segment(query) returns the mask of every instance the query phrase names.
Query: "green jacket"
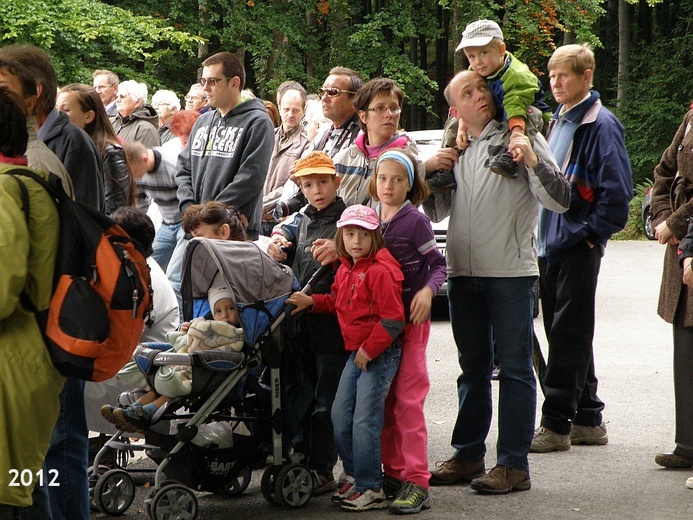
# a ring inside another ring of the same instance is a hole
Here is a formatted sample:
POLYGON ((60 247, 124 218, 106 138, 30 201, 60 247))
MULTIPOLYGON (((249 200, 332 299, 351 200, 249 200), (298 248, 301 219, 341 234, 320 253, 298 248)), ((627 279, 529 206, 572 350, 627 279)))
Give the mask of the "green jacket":
MULTIPOLYGON (((28 228, 22 208, 20 189, 16 181, 4 173, 15 166, 0 163, 0 469, 0 503, 15 506, 31 506, 31 495, 38 478, 48 446, 52 430, 58 416, 59 406, 58 396, 65 381, 53 366, 33 314, 21 306, 19 296, 24 289, 39 310, 47 309, 50 301, 59 230, 57 210, 44 189, 29 178, 19 178, 26 185, 29 195, 31 219, 28 228)), ((33 171, 47 178, 47 173, 33 171)))

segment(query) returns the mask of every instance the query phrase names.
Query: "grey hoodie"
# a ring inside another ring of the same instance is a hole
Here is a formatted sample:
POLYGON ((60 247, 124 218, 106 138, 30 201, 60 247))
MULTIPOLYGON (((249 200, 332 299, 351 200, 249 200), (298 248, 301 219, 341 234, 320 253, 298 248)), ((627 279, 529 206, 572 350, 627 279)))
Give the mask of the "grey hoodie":
POLYGON ((253 240, 258 238, 261 221, 263 187, 272 153, 274 140, 274 129, 263 103, 257 99, 250 99, 236 106, 222 118, 217 110, 211 110, 199 117, 192 129, 188 146, 179 154, 176 181, 178 187, 177 194, 181 212, 192 204, 214 200, 237 207, 249 220, 248 235, 253 240))

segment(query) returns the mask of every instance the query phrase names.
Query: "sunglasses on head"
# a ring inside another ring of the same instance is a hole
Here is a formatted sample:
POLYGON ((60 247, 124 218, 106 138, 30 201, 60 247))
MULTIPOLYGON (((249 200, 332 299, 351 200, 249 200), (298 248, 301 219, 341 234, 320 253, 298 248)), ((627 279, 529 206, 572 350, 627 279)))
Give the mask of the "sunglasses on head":
POLYGON ((321 96, 333 97, 337 97, 340 93, 355 94, 357 93, 352 91, 347 90, 343 90, 335 87, 324 87, 319 89, 321 96))

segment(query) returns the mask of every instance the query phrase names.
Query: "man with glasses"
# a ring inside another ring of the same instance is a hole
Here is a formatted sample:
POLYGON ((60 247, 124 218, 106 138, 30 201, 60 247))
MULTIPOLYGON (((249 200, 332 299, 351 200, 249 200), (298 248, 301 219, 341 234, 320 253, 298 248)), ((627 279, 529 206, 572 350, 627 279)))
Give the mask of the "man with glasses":
POLYGON ((188 93, 185 97, 185 110, 195 110, 202 114, 208 112, 211 108, 208 101, 207 95, 202 86, 198 83, 191 85, 188 93))
POLYGON ((199 81, 207 95, 210 105, 214 108, 198 119, 192 129, 189 144, 179 155, 177 180, 178 186, 178 196, 181 212, 191 205, 213 200, 237 207, 248 220, 248 236, 255 241, 258 237, 261 223, 262 191, 272 153, 274 129, 262 101, 255 98, 242 100, 241 93, 245 85, 245 73, 242 63, 233 53, 220 52, 203 61, 203 72, 199 81))
POLYGON ((92 75, 93 81, 93 86, 103 103, 107 114, 112 121, 117 116, 116 97, 118 91, 119 79, 116 74, 108 70, 101 69, 94 71, 92 75))

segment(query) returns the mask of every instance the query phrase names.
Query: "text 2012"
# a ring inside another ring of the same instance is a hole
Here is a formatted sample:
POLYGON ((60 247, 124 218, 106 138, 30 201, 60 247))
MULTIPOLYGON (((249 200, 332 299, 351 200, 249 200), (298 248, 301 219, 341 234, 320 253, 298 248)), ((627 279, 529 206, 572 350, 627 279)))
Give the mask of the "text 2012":
POLYGON ((43 487, 45 481, 47 486, 52 487, 60 487, 58 480, 59 473, 57 469, 51 469, 45 472, 42 468, 35 473, 28 469, 21 470, 15 469, 10 469, 9 472, 11 479, 8 485, 11 487, 28 487, 35 483, 43 487))

